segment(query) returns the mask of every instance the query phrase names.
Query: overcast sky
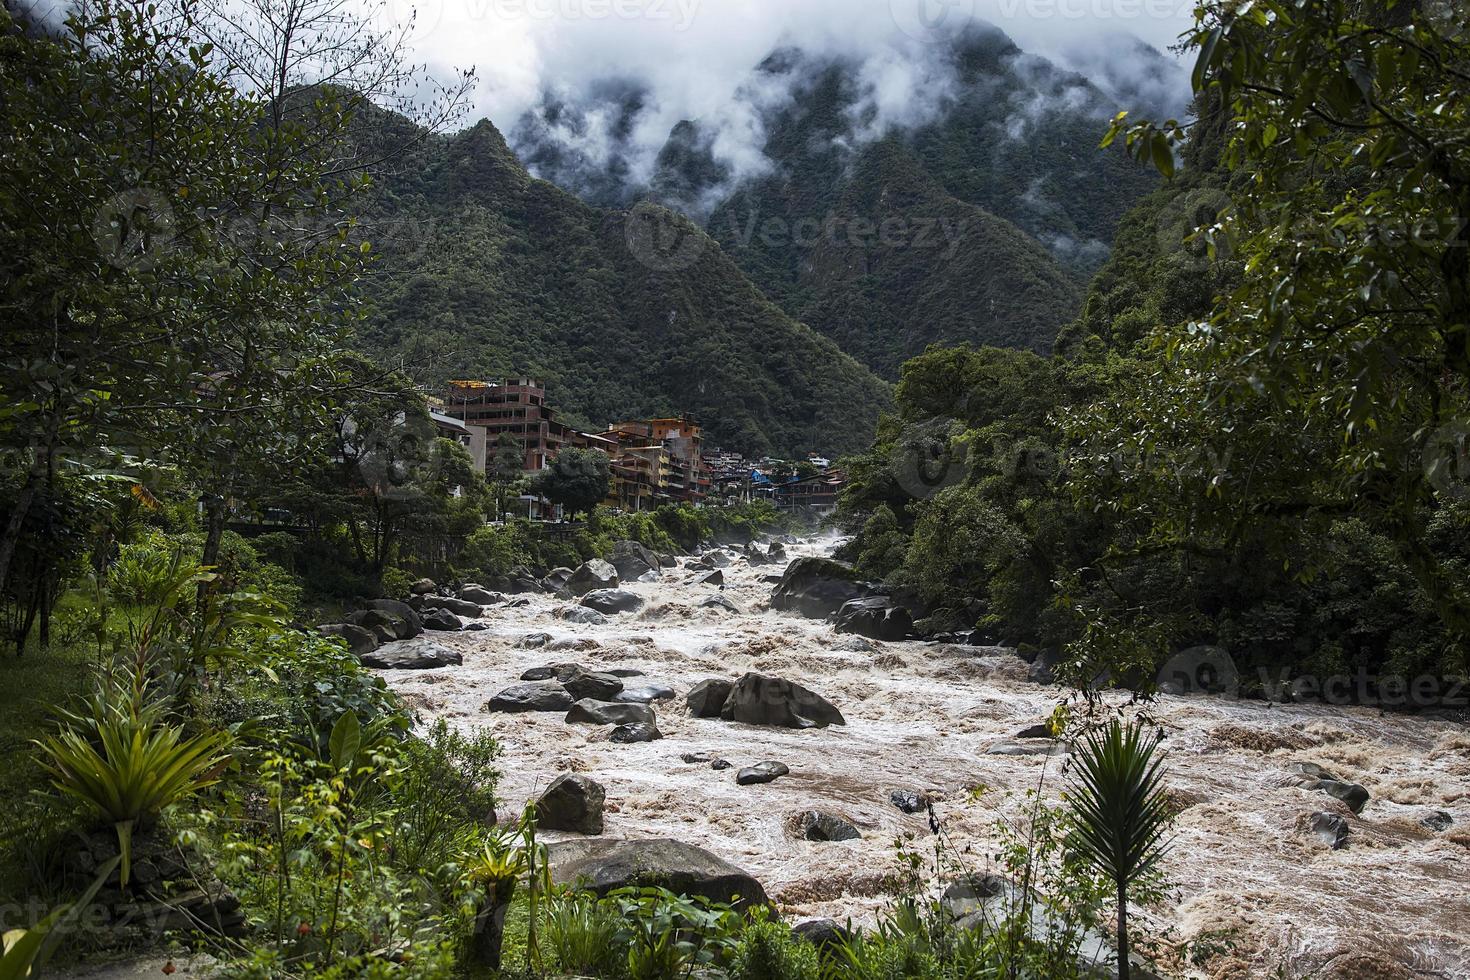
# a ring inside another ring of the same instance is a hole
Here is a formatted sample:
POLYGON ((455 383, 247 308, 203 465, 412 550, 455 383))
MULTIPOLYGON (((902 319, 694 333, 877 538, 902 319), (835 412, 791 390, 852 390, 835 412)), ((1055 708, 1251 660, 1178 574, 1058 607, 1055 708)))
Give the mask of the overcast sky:
POLYGON ((794 43, 808 50, 887 56, 893 61, 922 62, 926 43, 980 19, 997 25, 1026 50, 1065 63, 1080 49, 1090 58, 1107 49, 1108 35, 1126 31, 1163 50, 1192 24, 1192 4, 1184 0, 389 0, 381 16, 398 20, 417 7, 414 35, 417 56, 433 65, 477 68, 476 117, 487 116, 505 130, 548 88, 575 93, 593 81, 615 77, 642 78, 655 94, 664 118, 704 118, 721 111, 755 64, 778 45, 794 43))

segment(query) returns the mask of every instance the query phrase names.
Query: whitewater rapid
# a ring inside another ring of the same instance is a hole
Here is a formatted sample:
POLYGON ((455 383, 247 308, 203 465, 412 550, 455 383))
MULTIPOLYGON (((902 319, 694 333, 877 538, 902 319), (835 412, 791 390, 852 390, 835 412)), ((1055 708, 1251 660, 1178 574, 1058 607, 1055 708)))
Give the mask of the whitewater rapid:
MULTIPOLYGON (((706 848, 756 876, 788 918, 825 917, 871 921, 892 898, 898 839, 912 833, 911 850, 933 853, 927 815, 902 813, 888 800, 891 790, 928 792, 952 842, 974 871, 986 870, 998 843, 997 821, 1024 819, 1027 795, 1045 775, 1044 796, 1056 799, 1066 782, 1062 758, 987 755, 986 748, 1048 718, 1067 691, 1028 682, 1023 661, 992 649, 919 642, 860 641, 818 621, 768 610, 773 565, 751 567, 739 558, 725 571, 724 593, 741 611, 699 607, 717 588, 696 582, 705 570, 665 568, 657 581, 624 583, 647 604, 602 625, 571 624, 554 616, 572 601, 534 594, 522 608, 488 607, 483 632, 429 634, 464 655, 462 667, 383 672, 425 723, 442 716, 461 729, 489 729, 502 744, 501 817, 511 818, 561 772, 583 772, 607 788, 607 838, 673 837, 706 848), (613 744, 605 727, 566 724, 561 713, 490 714, 483 703, 531 667, 572 662, 599 669, 632 668, 676 689, 677 699, 654 703, 662 740, 639 744, 613 744), (682 695, 706 677, 735 678, 749 670, 791 678, 839 706, 848 725, 804 732, 688 717, 682 695), (862 832, 861 840, 820 843, 790 837, 787 817, 814 807, 844 817, 862 832), (700 752, 743 766, 770 759, 790 766, 791 774, 766 785, 736 786, 735 772, 680 758, 700 752), (549 633, 550 644, 529 649, 525 636, 549 633)), ((1353 708, 1162 696, 1147 711, 1166 733, 1167 785, 1181 809, 1166 866, 1171 899, 1134 915, 1144 945, 1171 975, 1209 978, 1283 977, 1470 977, 1470 730, 1454 722, 1353 708), (1311 761, 1367 788, 1373 796, 1359 817, 1327 795, 1291 786, 1291 765, 1311 761), (1351 829, 1346 848, 1331 851, 1304 824, 1318 810, 1344 815, 1351 829), (1451 830, 1437 833, 1419 822, 1434 809, 1453 815, 1451 830)), ((825 552, 830 541, 789 547, 791 557, 825 552)))

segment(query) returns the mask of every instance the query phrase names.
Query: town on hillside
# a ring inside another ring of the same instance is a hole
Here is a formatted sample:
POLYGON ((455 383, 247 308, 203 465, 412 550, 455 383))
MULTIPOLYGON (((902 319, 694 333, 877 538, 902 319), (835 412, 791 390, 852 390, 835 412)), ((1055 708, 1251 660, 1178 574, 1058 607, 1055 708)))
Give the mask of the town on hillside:
MULTIPOLYGON (((673 501, 702 505, 768 500, 780 508, 822 515, 832 512, 846 475, 817 452, 795 461, 766 458, 750 460, 735 452, 705 446, 701 423, 686 415, 612 422, 601 432, 582 432, 560 421, 542 382, 527 377, 502 381, 452 380, 440 396, 431 398, 431 415, 441 435, 465 445, 478 467, 490 477, 500 455, 512 452, 519 457, 521 472, 528 475, 547 468, 565 447, 595 450, 608 457, 610 481, 606 506, 625 512, 645 511, 673 501)), ((527 518, 557 519, 561 508, 532 493, 519 497, 527 518)))

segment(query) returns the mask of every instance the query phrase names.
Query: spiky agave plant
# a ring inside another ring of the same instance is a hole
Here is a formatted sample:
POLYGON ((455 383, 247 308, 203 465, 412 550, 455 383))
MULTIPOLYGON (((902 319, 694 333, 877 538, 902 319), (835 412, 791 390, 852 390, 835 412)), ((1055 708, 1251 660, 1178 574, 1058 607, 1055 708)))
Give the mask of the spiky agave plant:
POLYGON ((1075 779, 1066 797, 1075 825, 1067 843, 1076 855, 1114 882, 1118 905, 1118 979, 1129 979, 1128 894, 1131 886, 1154 871, 1169 846, 1164 838, 1172 819, 1162 779, 1162 759, 1157 756, 1158 734, 1148 734, 1136 719, 1125 726, 1116 718, 1107 725, 1082 737, 1075 759, 1075 779))

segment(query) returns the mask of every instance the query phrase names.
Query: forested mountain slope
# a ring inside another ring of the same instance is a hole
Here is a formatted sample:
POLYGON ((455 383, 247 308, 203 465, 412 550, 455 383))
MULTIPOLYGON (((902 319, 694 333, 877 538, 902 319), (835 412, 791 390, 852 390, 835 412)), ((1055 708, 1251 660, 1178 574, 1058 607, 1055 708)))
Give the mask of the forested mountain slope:
MULTIPOLYGON (((420 380, 434 384, 452 377, 533 376, 543 380, 571 421, 592 426, 628 416, 688 412, 703 420, 712 443, 755 453, 844 452, 863 444, 890 396, 884 382, 770 302, 702 232, 682 218, 644 204, 632 213, 598 209, 527 173, 490 121, 483 121, 459 134, 425 139, 392 175, 381 180, 371 223, 382 257, 368 289, 375 311, 361 329, 360 341, 367 350, 402 362, 420 380)), ((392 128, 402 123, 384 117, 375 124, 392 128)))

